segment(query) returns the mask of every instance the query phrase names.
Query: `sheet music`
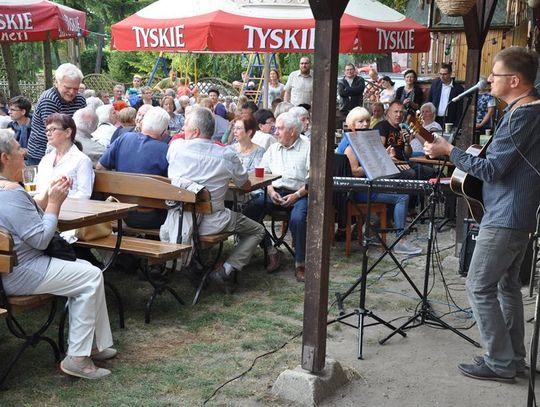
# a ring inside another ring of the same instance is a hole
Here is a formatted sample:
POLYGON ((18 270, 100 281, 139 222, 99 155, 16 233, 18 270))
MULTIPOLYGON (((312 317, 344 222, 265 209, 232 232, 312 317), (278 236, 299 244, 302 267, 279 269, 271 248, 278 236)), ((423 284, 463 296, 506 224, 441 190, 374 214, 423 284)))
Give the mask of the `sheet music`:
POLYGON ((388 178, 400 174, 399 170, 393 162, 381 141, 379 130, 361 130, 363 131, 350 132, 348 135, 351 147, 365 172, 367 178, 371 180, 379 178, 388 178))

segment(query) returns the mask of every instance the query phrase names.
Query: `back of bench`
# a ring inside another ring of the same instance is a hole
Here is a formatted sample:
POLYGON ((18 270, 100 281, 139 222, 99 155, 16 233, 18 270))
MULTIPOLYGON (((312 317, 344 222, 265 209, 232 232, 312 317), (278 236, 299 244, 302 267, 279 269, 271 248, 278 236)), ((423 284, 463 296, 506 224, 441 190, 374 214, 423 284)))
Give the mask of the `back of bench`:
POLYGON ((97 170, 95 173, 95 179, 93 191, 116 197, 119 201, 127 203, 135 203, 144 208, 169 209, 165 202, 165 200, 189 203, 195 203, 197 199, 195 193, 179 187, 173 186, 168 178, 159 176, 140 174, 97 170))
POLYGON ((15 265, 17 264, 17 258, 15 253, 13 250, 13 240, 10 234, 6 229, 0 228, 0 273, 10 273, 15 265))

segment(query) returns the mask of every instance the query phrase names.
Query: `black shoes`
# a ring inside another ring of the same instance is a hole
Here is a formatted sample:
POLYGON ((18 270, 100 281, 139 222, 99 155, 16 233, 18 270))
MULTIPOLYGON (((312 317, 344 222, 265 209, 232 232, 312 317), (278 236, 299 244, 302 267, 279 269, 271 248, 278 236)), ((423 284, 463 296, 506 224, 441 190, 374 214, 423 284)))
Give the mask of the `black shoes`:
POLYGON ((233 269, 231 273, 227 275, 223 266, 224 265, 219 265, 209 276, 210 280, 223 292, 227 294, 231 294, 235 291, 236 270, 233 269))
MULTIPOLYGON (((459 364, 458 368, 463 375, 476 379, 481 380, 488 380, 501 382, 508 383, 514 383, 515 379, 515 375, 513 376, 503 376, 496 373, 491 370, 485 363, 479 364, 473 363, 475 364, 459 364)), ((483 357, 482 360, 483 363, 483 357)))
MULTIPOLYGON (((523 366, 521 367, 516 367, 516 376, 524 376, 526 373, 526 369, 529 367, 523 366)), ((484 357, 482 356, 475 356, 473 359, 474 363, 477 365, 481 365, 485 364, 484 357)))

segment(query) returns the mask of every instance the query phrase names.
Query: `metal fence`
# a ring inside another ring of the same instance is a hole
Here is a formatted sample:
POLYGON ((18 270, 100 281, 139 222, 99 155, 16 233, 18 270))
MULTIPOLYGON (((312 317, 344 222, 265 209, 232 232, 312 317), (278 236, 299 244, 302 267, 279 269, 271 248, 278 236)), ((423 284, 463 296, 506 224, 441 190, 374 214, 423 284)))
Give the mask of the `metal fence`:
MULTIPOLYGON (((37 82, 19 82, 19 87, 22 95, 31 100, 32 104, 36 104, 38 99, 41 94, 45 89, 45 84, 37 82)), ((17 95, 10 95, 9 90, 8 81, 0 79, 0 92, 5 96, 8 101, 10 97, 19 96, 17 95)))

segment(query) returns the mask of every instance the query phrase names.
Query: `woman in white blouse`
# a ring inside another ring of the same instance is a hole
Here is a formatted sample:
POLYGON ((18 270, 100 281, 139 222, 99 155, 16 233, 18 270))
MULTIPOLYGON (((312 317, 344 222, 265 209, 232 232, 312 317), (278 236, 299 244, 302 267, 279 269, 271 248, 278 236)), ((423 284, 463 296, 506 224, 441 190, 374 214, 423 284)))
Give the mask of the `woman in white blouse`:
POLYGON ((76 126, 71 116, 59 113, 54 113, 47 117, 45 125, 48 143, 53 149, 43 157, 38 167, 38 173, 36 179, 37 190, 38 194, 47 190, 52 180, 65 175, 71 179, 71 187, 68 194, 69 197, 76 198, 89 199, 92 193, 94 178, 94 173, 92 163, 89 157, 79 150, 74 143, 76 131, 76 126))
POLYGON ((379 101, 384 104, 386 110, 388 107, 390 102, 392 102, 395 98, 395 91, 394 87, 395 83, 388 76, 384 76, 381 80, 381 85, 384 89, 380 92, 379 101))

